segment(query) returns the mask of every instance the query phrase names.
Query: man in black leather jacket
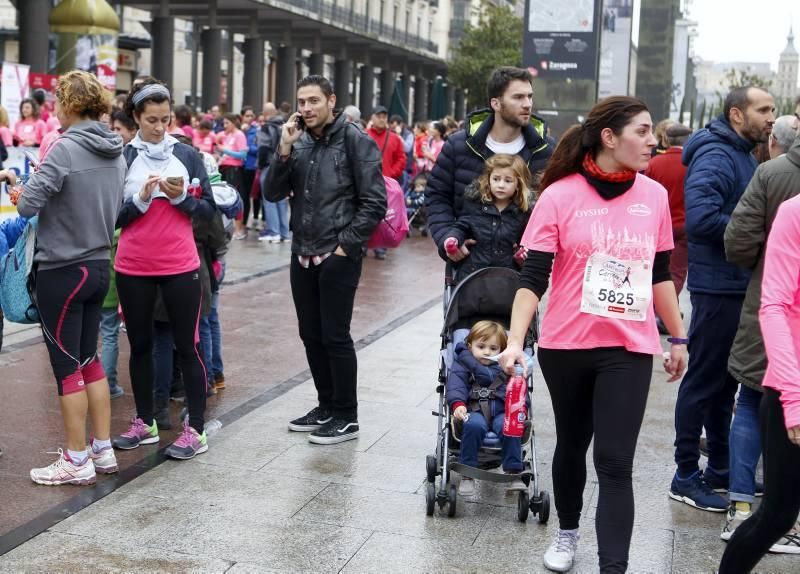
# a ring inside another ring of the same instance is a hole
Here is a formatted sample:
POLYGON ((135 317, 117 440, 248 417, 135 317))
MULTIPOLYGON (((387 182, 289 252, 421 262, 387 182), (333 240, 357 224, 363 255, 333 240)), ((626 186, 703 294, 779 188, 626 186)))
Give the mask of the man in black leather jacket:
POLYGON ((359 428, 357 418, 357 359, 350 331, 354 299, 362 268, 362 248, 386 212, 386 191, 382 175, 380 150, 372 139, 342 115, 334 113, 336 97, 330 82, 322 76, 311 75, 298 82, 297 95, 299 111, 290 116, 282 128, 280 144, 268 171, 265 192, 267 200, 276 201, 291 196, 292 251, 290 281, 299 324, 299 328, 318 395, 319 405, 304 416, 289 422, 289 430, 310 433, 308 441, 318 444, 333 444, 357 438, 359 428))

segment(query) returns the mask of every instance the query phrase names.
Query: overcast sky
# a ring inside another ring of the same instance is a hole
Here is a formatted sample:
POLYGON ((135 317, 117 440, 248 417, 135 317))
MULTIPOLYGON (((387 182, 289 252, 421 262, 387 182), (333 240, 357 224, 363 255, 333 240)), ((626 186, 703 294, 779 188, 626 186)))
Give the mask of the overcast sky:
POLYGON ((690 19, 698 23, 694 47, 697 55, 705 59, 719 62, 726 61, 769 62, 775 71, 780 53, 785 48, 790 24, 794 24, 795 46, 800 52, 800 0, 692 0, 690 19))

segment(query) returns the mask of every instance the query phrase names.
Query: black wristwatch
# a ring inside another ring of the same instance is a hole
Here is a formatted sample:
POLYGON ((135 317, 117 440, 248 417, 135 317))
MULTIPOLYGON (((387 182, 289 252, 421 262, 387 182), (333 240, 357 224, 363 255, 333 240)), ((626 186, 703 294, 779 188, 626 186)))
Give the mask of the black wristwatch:
POLYGON ((686 338, 668 337, 667 342, 678 345, 688 345, 690 339, 686 338))

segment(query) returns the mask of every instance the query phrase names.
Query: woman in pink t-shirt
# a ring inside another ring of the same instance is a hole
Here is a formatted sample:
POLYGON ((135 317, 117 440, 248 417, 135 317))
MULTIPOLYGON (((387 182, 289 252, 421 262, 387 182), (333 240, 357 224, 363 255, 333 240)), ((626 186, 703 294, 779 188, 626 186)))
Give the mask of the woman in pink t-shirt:
POLYGON ((767 368, 763 381, 764 393, 760 409, 761 438, 764 460, 765 483, 768 487, 757 512, 735 529, 722 558, 719 569, 720 574, 750 572, 775 543, 794 527, 800 508, 800 397, 800 282, 800 251, 796 250, 800 239, 800 197, 794 197, 781 205, 774 220, 767 243, 761 293, 760 324, 768 360, 767 368))
POLYGON ((45 122, 40 119, 38 106, 33 99, 27 98, 22 100, 20 107, 20 120, 17 121, 14 128, 14 136, 19 145, 29 147, 39 146, 47 130, 45 122))
POLYGON ((205 119, 200 121, 197 130, 194 131, 194 135, 192 139, 193 146, 202 152, 213 154, 216 143, 215 134, 212 133, 213 125, 211 121, 205 119))
POLYGON ((552 273, 552 285, 543 320, 537 355, 554 408, 557 440, 553 464, 555 502, 560 524, 554 541, 544 555, 545 567, 564 572, 573 566, 586 477, 586 451, 594 438, 594 461, 600 487, 596 524, 601 572, 625 572, 635 512, 631 476, 636 444, 648 396, 654 355, 662 354, 653 305, 672 335, 670 354, 664 365, 673 382, 681 377, 687 363, 686 336, 669 270, 669 258, 673 245, 667 191, 659 184, 638 173, 646 168, 656 141, 652 133, 652 120, 645 104, 633 97, 609 97, 593 107, 584 124, 571 127, 564 135, 549 162, 542 179, 542 191, 521 242, 529 250, 513 306, 510 338, 500 364, 512 373, 515 362, 525 366, 522 342, 552 273))
POLYGON ((242 220, 235 220, 235 232, 232 239, 241 240, 247 237, 246 223, 249 216, 250 196, 250 189, 246 189, 243 184, 244 170, 244 161, 247 155, 248 148, 245 134, 240 129, 240 118, 235 114, 227 113, 223 118, 223 131, 217 134, 216 141, 217 151, 220 156, 219 168, 222 179, 239 191, 244 205, 242 220))
POLYGON ((211 221, 217 213, 203 160, 193 147, 179 142, 167 133, 171 115, 171 96, 167 86, 151 78, 132 86, 125 112, 139 125, 139 130, 123 151, 127 166, 123 204, 117 219, 121 232, 115 261, 116 285, 131 348, 130 373, 136 412, 127 431, 114 439, 115 448, 127 450, 159 442, 160 438, 154 411, 153 392, 153 369, 154 321, 157 295, 163 301, 183 375, 188 414, 182 433, 165 451, 166 456, 183 460, 205 452, 208 448, 204 427, 207 376, 198 348, 197 327, 202 307, 200 260, 193 232, 193 220, 211 221), (199 191, 189 184, 196 179, 199 183, 199 191))

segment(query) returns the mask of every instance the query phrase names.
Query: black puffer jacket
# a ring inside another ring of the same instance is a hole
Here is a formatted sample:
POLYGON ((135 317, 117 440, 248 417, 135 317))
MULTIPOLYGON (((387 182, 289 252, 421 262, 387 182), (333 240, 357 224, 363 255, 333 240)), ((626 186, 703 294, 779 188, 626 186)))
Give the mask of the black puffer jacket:
POLYGON ((501 212, 491 203, 482 202, 477 182, 470 185, 464 192, 462 212, 444 237, 455 237, 461 246, 466 239, 474 239, 478 242, 470 248, 470 255, 460 262, 457 267, 459 279, 465 277, 476 270, 491 266, 515 268, 513 257, 529 220, 533 199, 529 197, 529 210, 524 212, 515 204, 511 203, 501 212))
MULTIPOLYGON (((486 145, 486 139, 494 124, 494 113, 489 109, 483 109, 469 114, 464 130, 458 131, 447 139, 430 175, 425 193, 425 204, 427 216, 427 223, 442 258, 446 258, 443 246, 447 232, 462 210, 464 190, 484 171, 485 160, 495 154, 486 145)), ((545 140, 545 121, 532 114, 530 124, 523 129, 525 145, 518 155, 525 161, 533 174, 544 169, 546 162, 552 154, 553 146, 545 140)))
POLYGON ((270 163, 265 186, 265 195, 268 201, 278 202, 292 194, 290 226, 293 232, 292 253, 305 256, 319 255, 332 252, 339 246, 353 259, 361 258, 361 250, 380 221, 384 218, 387 208, 386 191, 382 173, 381 153, 373 139, 340 114, 333 123, 325 127, 322 135, 318 140, 306 131, 294 145, 291 156, 283 162, 277 152, 270 163))

